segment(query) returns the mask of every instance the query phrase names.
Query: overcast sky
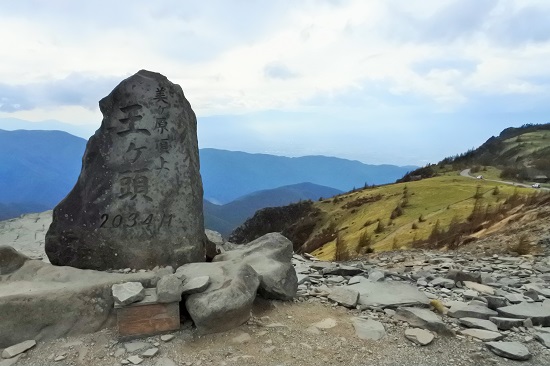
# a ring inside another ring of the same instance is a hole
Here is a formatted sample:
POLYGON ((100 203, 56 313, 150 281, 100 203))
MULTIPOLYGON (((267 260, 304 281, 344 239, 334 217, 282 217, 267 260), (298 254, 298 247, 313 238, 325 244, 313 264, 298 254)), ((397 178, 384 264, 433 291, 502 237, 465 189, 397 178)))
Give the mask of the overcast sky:
POLYGON ((31 121, 56 120, 81 126, 86 132, 98 129, 101 119, 97 101, 108 94, 121 80, 143 68, 161 73, 182 86, 198 117, 200 146, 293 156, 320 154, 356 159, 367 163, 426 164, 478 145, 508 126, 550 122, 550 1, 542 0, 371 0, 282 0, 124 1, 0 0, 0 119, 15 118, 31 121))

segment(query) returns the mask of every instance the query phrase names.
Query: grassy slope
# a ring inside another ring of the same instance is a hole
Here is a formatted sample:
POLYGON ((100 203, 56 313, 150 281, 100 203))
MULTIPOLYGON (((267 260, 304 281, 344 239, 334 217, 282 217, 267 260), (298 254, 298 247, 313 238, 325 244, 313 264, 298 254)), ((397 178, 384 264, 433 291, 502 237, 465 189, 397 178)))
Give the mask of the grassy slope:
MULTIPOLYGON (((315 203, 323 212, 322 224, 317 226, 317 232, 326 227, 333 222, 339 232, 340 237, 350 251, 354 251, 363 232, 369 232, 374 242, 373 246, 377 251, 393 249, 395 242, 399 248, 409 246, 414 239, 420 240, 428 237, 437 221, 442 229, 446 229, 453 218, 457 217, 460 221, 465 221, 472 211, 474 203, 474 196, 479 185, 483 196, 482 201, 486 204, 496 205, 512 194, 516 188, 508 185, 501 185, 491 182, 476 180, 459 176, 457 171, 446 175, 419 181, 383 186, 371 189, 367 189, 340 196, 342 201, 334 204, 332 200, 327 200, 315 203), (390 214, 403 197, 404 186, 408 187, 409 203, 404 209, 403 215, 397 218, 389 225, 390 214), (379 195, 384 196, 381 200, 352 209, 345 209, 341 206, 362 197, 379 195), (386 227, 382 233, 376 234, 375 229, 379 218, 386 227), (500 193, 496 196, 492 194, 495 186, 499 187, 500 193), (418 219, 422 215, 426 221, 420 223, 418 219), (419 229, 412 229, 413 222, 417 225, 419 229), (365 227, 365 222, 373 222, 365 227)), ((333 259, 335 252, 335 240, 312 253, 322 259, 333 259)), ((518 188, 519 193, 529 193, 533 190, 518 188)))

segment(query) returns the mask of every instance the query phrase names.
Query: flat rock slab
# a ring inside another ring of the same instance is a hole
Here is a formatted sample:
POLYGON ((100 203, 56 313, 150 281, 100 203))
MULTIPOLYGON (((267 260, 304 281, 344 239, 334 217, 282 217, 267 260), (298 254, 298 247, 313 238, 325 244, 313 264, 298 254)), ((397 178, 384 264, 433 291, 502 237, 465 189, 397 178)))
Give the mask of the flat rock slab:
POLYGON ((503 330, 509 330, 515 327, 523 326, 524 324, 525 319, 508 318, 498 317, 490 317, 490 321, 495 324, 498 329, 503 330))
POLYGON ((370 319, 366 319, 354 317, 352 321, 356 334, 360 339, 367 340, 380 340, 385 336, 386 332, 383 324, 377 321, 370 319))
POLYGON ((356 267, 343 265, 335 265, 330 267, 322 269, 321 272, 324 275, 329 275, 350 276, 354 276, 359 274, 363 272, 363 270, 356 267))
MULTIPOLYGON (((498 329, 497 324, 489 320, 473 318, 460 318, 459 323, 464 326, 470 328, 483 329, 485 330, 497 332, 499 328, 498 329)), ((493 319, 493 317, 490 318, 493 319)))
POLYGON ((395 316, 395 319, 408 322, 412 326, 433 331, 441 335, 452 336, 453 332, 447 328, 445 324, 438 315, 428 309, 422 308, 402 307, 397 309, 395 316))
POLYGON ((357 290, 351 289, 344 287, 336 287, 330 292, 329 299, 343 306, 350 308, 355 308, 357 304, 359 297, 359 293, 357 290))
POLYGON ((34 340, 28 340, 11 346, 4 349, 2 353, 2 358, 7 359, 12 358, 36 346, 36 341, 34 340))
POLYGON ((550 349, 550 333, 544 333, 540 332, 535 334, 535 337, 541 344, 550 349))
POLYGON ((118 283, 138 281, 147 287, 153 287, 158 280, 157 272, 126 274, 110 273, 56 266, 37 260, 28 260, 19 270, 7 275, 0 276, 0 349, 30 339, 40 341, 95 332, 116 325, 114 302, 111 292, 112 285, 118 283))
POLYGON ((485 285, 470 281, 463 281, 464 285, 469 289, 473 290, 489 295, 493 295, 495 294, 495 290, 491 286, 485 285))
POLYGON ((358 291, 360 295, 358 303, 361 305, 387 307, 394 308, 402 306, 422 306, 427 307, 429 303, 428 297, 418 290, 417 287, 406 283, 394 282, 382 282, 360 281, 362 282, 346 287, 358 291))
POLYGON ((482 329, 478 329, 470 328, 472 329, 467 329, 460 331, 460 334, 468 336, 485 341, 496 341, 501 339, 505 336, 500 333, 492 331, 490 331, 482 329))
POLYGON ((550 305, 545 305, 541 303, 525 303, 527 302, 500 308, 496 309, 500 315, 504 317, 516 318, 523 319, 531 318, 533 325, 550 326, 550 305))
POLYGON ((495 354, 502 357, 514 360, 523 361, 529 360, 532 356, 527 347, 521 343, 517 342, 487 342, 485 344, 488 349, 495 354))
POLYGON ((488 320, 491 316, 496 316, 499 314, 497 312, 492 310, 485 306, 476 304, 470 304, 459 302, 452 305, 447 314, 449 316, 456 318, 467 318, 465 317, 473 318, 484 319, 488 320))
POLYGON ((116 304, 121 305, 127 305, 139 301, 143 300, 145 297, 145 290, 143 286, 140 282, 127 282, 122 284, 116 284, 112 286, 112 294, 116 304))
POLYGON ((421 346, 425 346, 431 343, 434 339, 434 335, 430 332, 426 330, 418 328, 410 328, 405 330, 405 337, 409 340, 416 344, 421 346))

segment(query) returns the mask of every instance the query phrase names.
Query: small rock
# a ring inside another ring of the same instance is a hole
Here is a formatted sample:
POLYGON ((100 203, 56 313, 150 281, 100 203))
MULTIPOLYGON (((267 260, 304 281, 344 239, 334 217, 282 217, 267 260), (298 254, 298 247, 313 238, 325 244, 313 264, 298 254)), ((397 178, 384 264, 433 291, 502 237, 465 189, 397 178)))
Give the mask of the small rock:
POLYGON ((159 303, 167 303, 180 302, 182 294, 183 286, 182 280, 178 276, 174 274, 170 274, 161 278, 158 282, 156 288, 157 295, 159 303))
POLYGON ((384 337, 386 333, 385 329, 382 323, 371 319, 365 319, 354 317, 352 320, 357 336, 361 339, 368 340, 378 340, 384 337))
POLYGON ((526 346, 518 342, 487 342, 486 345, 488 349, 498 356, 514 360, 524 361, 531 359, 531 354, 526 346))
POLYGON ((469 328, 486 329, 484 330, 495 331, 495 333, 499 329, 495 323, 491 321, 483 319, 471 318, 461 318, 460 320, 459 318, 459 323, 469 328))
POLYGON ((337 325, 337 321, 335 319, 331 318, 326 318, 316 323, 312 324, 312 326, 318 329, 329 329, 333 328, 337 325))
POLYGON ((416 344, 421 346, 425 346, 429 344, 433 341, 434 337, 434 335, 430 332, 426 330, 418 328, 410 328, 405 330, 405 337, 409 340, 416 344))
POLYGON ((336 302, 341 305, 350 308, 355 308, 357 304, 359 297, 359 293, 357 290, 351 289, 344 287, 338 287, 330 292, 329 299, 336 302))
POLYGON ((251 338, 250 334, 246 333, 243 333, 237 336, 232 339, 232 343, 235 343, 242 344, 250 342, 252 338, 251 338))
POLYGON ((36 341, 34 340, 29 340, 13 345, 5 349, 2 353, 2 358, 9 359, 7 358, 12 358, 32 348, 36 345, 36 341))
POLYGON ((175 337, 175 335, 171 334, 164 334, 166 335, 161 335, 160 338, 162 341, 167 342, 168 342, 174 339, 175 337))
POLYGON ((460 331, 460 334, 468 336, 485 341, 494 341, 502 339, 504 336, 500 333, 486 330, 482 329, 477 329, 471 328, 473 329, 467 329, 460 331))
POLYGON ((127 352, 131 353, 147 348, 151 346, 150 343, 137 341, 133 341, 135 342, 129 342, 124 344, 124 348, 125 348, 127 352))
POLYGON ((134 365, 137 365, 143 362, 143 359, 136 355, 135 355, 127 358, 128 361, 134 365))
POLYGON ((550 333, 536 333, 535 336, 536 339, 543 345, 547 348, 550 348, 550 333))
POLYGON ((143 285, 139 282, 127 282, 122 284, 116 284, 112 286, 112 293, 116 303, 120 305, 127 305, 139 301, 143 300, 145 296, 145 291, 143 285))
POLYGON ((157 347, 153 347, 153 348, 148 349, 141 354, 144 357, 149 358, 153 357, 158 353, 159 349, 157 347))
POLYGON ((467 281, 463 281, 464 285, 468 288, 472 290, 478 291, 478 292, 489 295, 494 295, 495 293, 495 289, 487 285, 480 284, 475 282, 467 281))
POLYGON ((459 302, 453 304, 446 315, 457 318, 462 318, 466 317, 482 319, 488 319, 492 316, 497 316, 498 314, 497 312, 492 310, 485 306, 478 304, 468 304, 459 302))

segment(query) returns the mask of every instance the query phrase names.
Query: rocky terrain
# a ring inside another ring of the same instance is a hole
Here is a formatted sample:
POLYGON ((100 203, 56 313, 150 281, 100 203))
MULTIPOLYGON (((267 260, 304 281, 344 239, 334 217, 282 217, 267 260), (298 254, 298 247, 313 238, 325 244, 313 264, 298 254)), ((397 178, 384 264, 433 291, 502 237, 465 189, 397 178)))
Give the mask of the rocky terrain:
POLYGON ((540 255, 510 256, 496 241, 473 244, 460 252, 412 251, 379 253, 345 264, 318 261, 311 257, 294 256, 293 261, 300 284, 297 298, 289 302, 257 299, 253 308, 253 316, 246 324, 227 332, 201 336, 189 321, 185 321, 181 330, 168 335, 151 337, 130 342, 118 342, 115 328, 88 335, 40 343, 19 357, 0 361, 0 365, 26 365, 109 365, 132 364, 167 366, 176 365, 360 365, 442 365, 496 365, 510 363, 509 358, 524 359, 524 364, 539 365, 550 364, 550 258, 550 236, 539 240, 540 255))

